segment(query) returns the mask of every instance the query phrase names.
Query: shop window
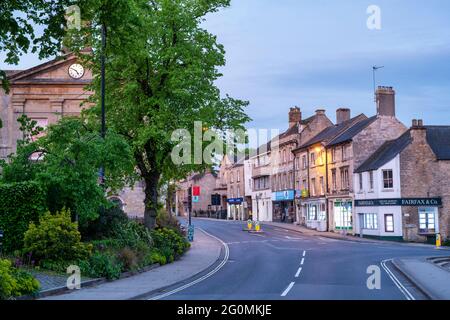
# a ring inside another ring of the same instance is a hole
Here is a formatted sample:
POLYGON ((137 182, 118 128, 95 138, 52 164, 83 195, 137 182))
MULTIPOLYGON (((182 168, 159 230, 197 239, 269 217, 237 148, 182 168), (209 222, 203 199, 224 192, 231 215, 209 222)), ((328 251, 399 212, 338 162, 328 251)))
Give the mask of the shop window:
POLYGON ((373 230, 377 230, 378 228, 378 223, 377 214, 375 213, 365 213, 363 217, 363 227, 364 229, 373 230))
POLYGON ((385 232, 390 232, 390 233, 394 232, 394 218, 393 214, 386 214, 385 217, 385 232))
POLYGON ((435 208, 419 208, 419 227, 420 233, 436 233, 436 213, 437 209, 435 208))
POLYGON ((391 170, 383 170, 383 183, 384 189, 392 189, 393 187, 393 171, 391 170))
POLYGON ((310 220, 317 220, 317 206, 315 205, 309 205, 308 208, 308 212, 307 219, 310 220))
POLYGON ((342 202, 336 201, 334 204, 334 216, 336 229, 352 229, 352 202, 348 201, 346 202, 342 202))

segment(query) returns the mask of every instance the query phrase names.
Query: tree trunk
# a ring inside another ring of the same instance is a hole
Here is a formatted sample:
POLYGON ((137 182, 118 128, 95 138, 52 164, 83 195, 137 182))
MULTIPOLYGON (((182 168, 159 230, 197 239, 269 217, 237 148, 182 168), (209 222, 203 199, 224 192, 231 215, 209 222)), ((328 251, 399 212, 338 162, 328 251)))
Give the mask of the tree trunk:
POLYGON ((145 185, 145 197, 144 202, 145 206, 144 217, 144 223, 146 227, 151 230, 155 228, 156 224, 157 211, 158 203, 158 185, 160 177, 160 174, 155 172, 150 172, 148 176, 144 177, 145 185))

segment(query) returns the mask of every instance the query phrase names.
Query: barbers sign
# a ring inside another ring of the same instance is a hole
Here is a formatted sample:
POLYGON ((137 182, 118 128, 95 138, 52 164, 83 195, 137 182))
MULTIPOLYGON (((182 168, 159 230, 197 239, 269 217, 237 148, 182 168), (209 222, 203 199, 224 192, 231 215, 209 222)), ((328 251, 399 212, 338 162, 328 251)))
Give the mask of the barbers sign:
POLYGON ((355 200, 355 207, 364 207, 385 206, 411 206, 415 207, 428 206, 436 207, 437 206, 442 206, 442 198, 401 198, 397 199, 381 199, 359 200, 355 200))

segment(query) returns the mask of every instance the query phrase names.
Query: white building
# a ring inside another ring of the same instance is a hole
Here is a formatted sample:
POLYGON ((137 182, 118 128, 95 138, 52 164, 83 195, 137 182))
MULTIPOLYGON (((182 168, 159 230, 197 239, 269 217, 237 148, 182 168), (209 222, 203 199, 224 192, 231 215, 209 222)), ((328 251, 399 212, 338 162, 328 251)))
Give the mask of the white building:
POLYGON ((402 239, 402 207, 397 205, 397 199, 401 199, 400 162, 400 158, 398 153, 394 158, 379 166, 375 164, 383 154, 379 154, 375 153, 368 161, 355 171, 354 175, 355 213, 355 233, 361 236, 367 237, 393 239, 402 239))

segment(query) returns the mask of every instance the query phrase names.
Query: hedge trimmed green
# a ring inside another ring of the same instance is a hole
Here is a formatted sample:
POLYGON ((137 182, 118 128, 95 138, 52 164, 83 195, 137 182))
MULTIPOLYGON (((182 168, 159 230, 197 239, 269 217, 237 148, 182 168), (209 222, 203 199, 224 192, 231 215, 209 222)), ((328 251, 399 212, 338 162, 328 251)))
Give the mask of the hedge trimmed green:
POLYGON ((25 182, 6 184, 0 184, 0 229, 4 231, 3 248, 4 252, 11 252, 14 250, 22 249, 24 234, 28 229, 30 222, 37 222, 39 218, 46 210, 46 200, 44 192, 38 183, 30 181, 25 182))

